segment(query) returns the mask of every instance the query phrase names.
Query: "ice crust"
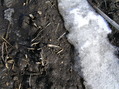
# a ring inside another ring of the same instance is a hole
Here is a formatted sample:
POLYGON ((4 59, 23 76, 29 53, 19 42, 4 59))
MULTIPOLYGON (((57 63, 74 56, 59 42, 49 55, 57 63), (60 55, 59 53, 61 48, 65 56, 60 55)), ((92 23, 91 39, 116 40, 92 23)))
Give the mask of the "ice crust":
POLYGON ((81 72, 83 73, 83 77, 85 81, 85 83, 86 89, 119 89, 119 60, 114 54, 117 49, 117 48, 111 45, 108 41, 107 36, 111 31, 106 22, 100 15, 98 15, 88 3, 87 0, 58 0, 58 4, 61 15, 62 15, 65 22, 65 26, 69 33, 67 37, 70 43, 74 45, 75 49, 79 52, 77 61, 79 63, 76 65, 75 66, 80 68, 81 65, 81 72))

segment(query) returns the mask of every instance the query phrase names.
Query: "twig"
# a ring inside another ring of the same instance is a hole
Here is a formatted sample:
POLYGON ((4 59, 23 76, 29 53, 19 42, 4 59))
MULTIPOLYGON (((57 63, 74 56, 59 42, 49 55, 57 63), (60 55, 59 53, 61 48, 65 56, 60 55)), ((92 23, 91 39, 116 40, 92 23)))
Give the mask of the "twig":
POLYGON ((65 34, 66 36, 66 32, 65 32, 57 39, 60 40, 65 34))
POLYGON ((105 19, 106 20, 113 26, 118 30, 119 30, 119 25, 113 20, 109 17, 97 7, 92 3, 92 0, 87 0, 92 7, 105 19))
POLYGON ((55 34, 59 28, 60 24, 59 22, 56 27, 55 34))
POLYGON ((59 46, 51 44, 47 44, 48 47, 53 48, 62 48, 59 46))
POLYGON ((12 47, 13 47, 6 39, 0 36, 0 38, 1 38, 8 44, 12 47))
POLYGON ((43 30, 44 29, 45 29, 50 25, 52 24, 50 23, 49 22, 46 26, 39 31, 35 38, 32 39, 31 42, 35 41, 39 36, 40 34, 43 30))

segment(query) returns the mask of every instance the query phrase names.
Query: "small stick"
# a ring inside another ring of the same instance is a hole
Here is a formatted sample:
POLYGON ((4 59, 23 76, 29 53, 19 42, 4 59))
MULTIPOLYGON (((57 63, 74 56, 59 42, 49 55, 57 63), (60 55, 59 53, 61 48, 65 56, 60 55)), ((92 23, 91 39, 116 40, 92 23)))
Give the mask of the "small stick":
POLYGON ((50 44, 49 44, 46 46, 53 48, 61 48, 61 47, 56 45, 50 44))
POLYGON ((56 27, 55 34, 59 28, 60 24, 59 22, 56 27))
POLYGON ((31 85, 31 76, 33 75, 30 75, 29 80, 29 85, 31 88, 32 83, 31 85))
POLYGON ((21 84, 20 82, 19 87, 18 89, 21 89, 21 84))
POLYGON ((59 54, 64 50, 62 49, 58 52, 56 53, 59 54))
POLYGON ((4 55, 4 49, 5 43, 3 41, 2 46, 2 51, 1 49, 2 57, 1 55, 3 62, 5 62, 4 55))
POLYGON ((6 39, 0 36, 0 38, 1 38, 8 44, 12 47, 13 47, 6 39))
POLYGON ((119 30, 119 25, 113 20, 109 17, 97 7, 92 3, 92 0, 87 0, 88 2, 99 14, 106 20, 113 26, 118 30, 119 30))
POLYGON ((48 27, 48 26, 52 24, 50 23, 49 22, 46 26, 39 31, 35 38, 32 39, 31 42, 35 41, 39 36, 40 34, 43 30, 44 29, 48 27))
POLYGON ((65 32, 57 39, 59 40, 67 33, 65 32))

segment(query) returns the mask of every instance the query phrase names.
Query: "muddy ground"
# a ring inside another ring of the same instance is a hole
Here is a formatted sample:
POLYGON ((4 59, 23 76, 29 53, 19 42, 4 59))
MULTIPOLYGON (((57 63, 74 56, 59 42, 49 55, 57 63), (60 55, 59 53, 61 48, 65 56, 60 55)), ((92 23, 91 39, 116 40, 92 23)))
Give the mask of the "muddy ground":
MULTIPOLYGON (((67 41, 66 34, 68 33, 64 27, 64 23, 60 14, 59 13, 57 5, 57 0, 15 0, 17 1, 11 0, 1 0, 0 5, 0 58, 0 89, 85 89, 84 85, 83 84, 83 79, 80 77, 79 72, 75 71, 74 66, 75 61, 73 52, 74 50, 73 46, 67 41), (14 11, 12 15, 12 20, 8 21, 5 17, 5 11, 9 9, 8 8, 14 9, 14 11)), ((119 23, 119 1, 117 0, 95 0, 99 2, 100 8, 104 12, 118 23, 119 23)), ((114 30, 114 34, 110 34, 110 42, 117 46, 118 46, 118 34, 119 32, 114 30)), ((114 29, 113 26, 109 26, 114 29)))

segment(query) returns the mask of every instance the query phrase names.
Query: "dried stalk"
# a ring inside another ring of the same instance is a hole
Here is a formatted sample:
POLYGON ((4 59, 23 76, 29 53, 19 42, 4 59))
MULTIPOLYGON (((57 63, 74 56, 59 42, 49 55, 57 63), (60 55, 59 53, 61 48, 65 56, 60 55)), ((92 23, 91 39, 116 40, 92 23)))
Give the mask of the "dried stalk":
POLYGON ((97 6, 93 4, 91 0, 87 0, 89 3, 100 15, 108 22, 118 30, 119 30, 119 25, 113 20, 109 17, 97 7, 95 7, 97 6))

